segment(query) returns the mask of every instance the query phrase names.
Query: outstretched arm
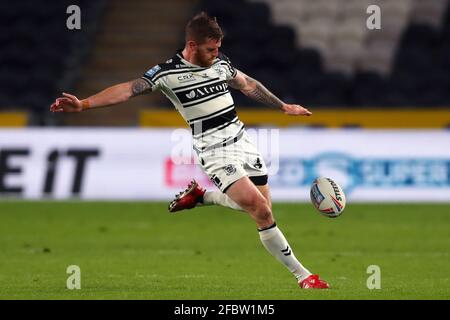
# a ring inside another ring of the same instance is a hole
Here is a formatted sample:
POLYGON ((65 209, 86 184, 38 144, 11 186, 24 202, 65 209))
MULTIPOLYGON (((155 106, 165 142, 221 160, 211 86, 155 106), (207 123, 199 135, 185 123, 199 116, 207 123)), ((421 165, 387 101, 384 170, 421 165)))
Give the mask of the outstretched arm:
POLYGON ((112 86, 94 95, 80 101, 76 96, 67 93, 63 93, 63 96, 56 99, 54 103, 50 107, 50 111, 55 112, 81 112, 90 109, 109 106, 121 103, 126 101, 132 97, 151 92, 151 87, 149 83, 141 78, 112 86))
POLYGON ((263 85, 258 81, 250 77, 237 69, 237 75, 231 80, 227 83, 233 88, 240 90, 244 94, 250 98, 257 101, 270 106, 279 108, 285 113, 289 115, 303 115, 310 116, 312 113, 307 109, 299 105, 293 104, 287 104, 282 101, 272 93, 263 85))

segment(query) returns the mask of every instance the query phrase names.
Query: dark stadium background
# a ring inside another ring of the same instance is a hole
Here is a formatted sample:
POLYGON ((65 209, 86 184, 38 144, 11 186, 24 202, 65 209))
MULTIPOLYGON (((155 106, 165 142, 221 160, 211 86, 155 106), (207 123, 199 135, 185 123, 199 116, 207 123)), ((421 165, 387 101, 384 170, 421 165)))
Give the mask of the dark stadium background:
MULTIPOLYGON (((171 0, 167 1, 117 1, 91 0, 87 1, 2 1, 0 5, 1 42, 0 61, 0 102, 2 112, 19 112, 24 119, 12 118, 10 125, 41 126, 85 125, 98 126, 136 126, 141 123, 142 111, 154 107, 167 110, 173 110, 167 99, 160 96, 139 97, 128 103, 127 107, 100 111, 87 117, 79 116, 54 115, 47 112, 49 104, 63 91, 73 92, 81 97, 85 97, 113 84, 134 79, 156 64, 164 61, 183 45, 183 32, 185 24, 194 13, 204 10, 217 17, 225 32, 222 50, 238 68, 264 83, 275 93, 288 101, 302 104, 315 110, 330 109, 358 111, 375 108, 384 113, 397 109, 405 110, 426 108, 428 112, 450 106, 450 11, 447 1, 438 0, 428 1, 381 0, 317 1, 264 0, 200 1, 171 0), (365 26, 369 15, 365 10, 369 4, 379 4, 382 11, 382 30, 368 30, 365 26), (68 30, 65 26, 70 14, 66 13, 67 6, 77 4, 81 9, 81 30, 68 30)), ((258 105, 239 94, 234 94, 235 101, 241 110, 258 105)))

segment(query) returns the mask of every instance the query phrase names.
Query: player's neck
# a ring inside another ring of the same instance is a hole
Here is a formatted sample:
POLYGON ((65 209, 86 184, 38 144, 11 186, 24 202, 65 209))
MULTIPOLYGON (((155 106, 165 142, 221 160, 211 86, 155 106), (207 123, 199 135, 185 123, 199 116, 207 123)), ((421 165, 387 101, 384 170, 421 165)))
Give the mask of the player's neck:
POLYGON ((181 53, 182 57, 187 61, 189 61, 190 54, 188 52, 187 48, 184 48, 181 53))
POLYGON ((199 65, 195 58, 194 54, 191 52, 186 48, 184 48, 181 54, 182 54, 183 58, 188 62, 194 65, 199 65))

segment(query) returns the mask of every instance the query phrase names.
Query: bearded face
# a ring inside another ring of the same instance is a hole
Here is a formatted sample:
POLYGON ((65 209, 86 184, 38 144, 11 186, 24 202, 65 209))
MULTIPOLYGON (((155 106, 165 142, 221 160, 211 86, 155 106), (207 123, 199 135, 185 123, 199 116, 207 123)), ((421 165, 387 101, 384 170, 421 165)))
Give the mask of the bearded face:
POLYGON ((221 40, 209 39, 207 41, 201 44, 196 44, 196 49, 194 53, 194 59, 196 64, 203 67, 208 67, 212 65, 214 60, 217 58, 221 44, 221 40))

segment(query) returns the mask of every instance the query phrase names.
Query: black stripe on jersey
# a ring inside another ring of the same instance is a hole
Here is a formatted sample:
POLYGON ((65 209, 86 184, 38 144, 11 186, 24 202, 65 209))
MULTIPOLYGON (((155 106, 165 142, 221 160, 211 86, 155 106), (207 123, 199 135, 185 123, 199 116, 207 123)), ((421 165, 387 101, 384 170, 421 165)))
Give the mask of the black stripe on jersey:
POLYGON ((185 108, 188 108, 211 100, 226 94, 230 92, 227 89, 226 91, 209 97, 209 98, 201 100, 196 101, 198 102, 193 103, 183 104, 184 109, 185 108))
POLYGON ((236 76, 237 72, 237 71, 233 66, 230 60, 226 55, 221 52, 220 52, 218 56, 218 57, 220 60, 220 64, 225 65, 227 66, 233 78, 236 76))
POLYGON ((220 126, 228 123, 236 119, 237 118, 237 114, 235 108, 234 108, 229 111, 212 118, 205 120, 196 122, 191 124, 192 134, 194 135, 198 134, 203 133, 208 130, 216 128, 220 126))
POLYGON ((228 92, 227 87, 228 89, 228 83, 224 80, 219 81, 210 82, 196 88, 186 89, 176 92, 175 93, 179 101, 186 107, 193 102, 201 100, 208 97, 215 96, 220 93, 228 92))
POLYGON ((215 81, 220 80, 220 78, 213 78, 208 80, 195 83, 191 83, 191 84, 185 86, 173 88, 172 91, 175 92, 179 91, 180 90, 194 87, 198 85, 203 85, 209 83, 211 83, 215 81))
POLYGON ((236 116, 233 120, 210 130, 208 130, 204 132, 195 134, 193 133, 194 140, 195 139, 203 138, 205 137, 215 133, 222 130, 226 128, 232 124, 234 124, 240 121, 238 117, 236 116))
POLYGON ((234 68, 230 66, 230 64, 225 61, 220 61, 219 64, 224 66, 228 68, 228 69, 231 74, 234 74, 235 70, 234 68))
POLYGON ((234 104, 228 106, 213 113, 203 116, 191 119, 187 121, 189 125, 196 121, 202 120, 206 120, 209 118, 213 117, 222 112, 223 113, 224 111, 227 112, 233 108, 234 108, 234 104))
POLYGON ((214 149, 221 147, 225 147, 229 145, 231 145, 235 143, 241 139, 243 135, 245 126, 243 124, 239 131, 234 137, 229 139, 226 141, 214 144, 214 145, 209 146, 199 149, 198 148, 194 146, 193 148, 198 152, 202 152, 214 149))
POLYGON ((148 78, 143 76, 143 77, 140 78, 144 80, 151 85, 151 87, 155 86, 155 84, 148 78))

